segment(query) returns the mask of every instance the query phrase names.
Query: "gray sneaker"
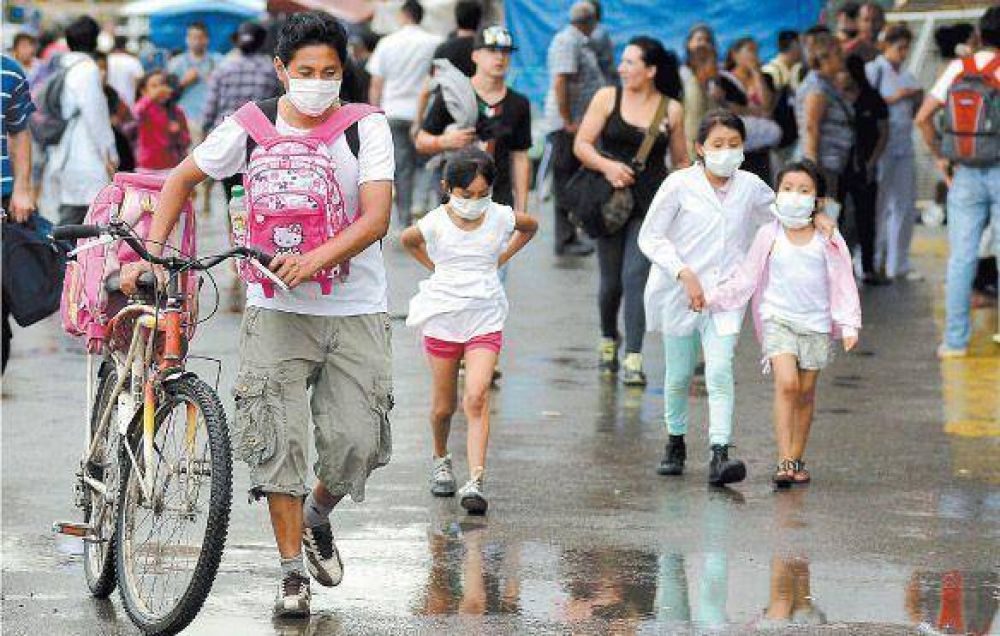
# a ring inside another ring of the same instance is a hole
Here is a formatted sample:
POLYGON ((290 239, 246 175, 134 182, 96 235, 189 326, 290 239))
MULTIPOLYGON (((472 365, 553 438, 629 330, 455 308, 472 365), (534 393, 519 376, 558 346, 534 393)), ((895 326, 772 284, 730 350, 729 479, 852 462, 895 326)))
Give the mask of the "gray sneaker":
POLYGON ((303 531, 303 546, 308 570, 312 577, 323 586, 332 587, 340 584, 344 574, 343 565, 333 537, 331 523, 327 522, 316 526, 305 527, 303 531))
POLYGON ((311 596, 309 579, 296 572, 292 572, 284 577, 279 587, 274 606, 274 617, 279 618, 301 618, 310 616, 310 608, 311 596))
POLYGON ((483 476, 481 472, 479 475, 471 479, 459 490, 460 504, 469 514, 478 515, 484 515, 488 508, 488 503, 483 490, 483 476))
POLYGON ((431 494, 437 497, 451 497, 455 495, 456 491, 456 483, 452 468, 451 454, 441 457, 434 458, 434 465, 432 470, 431 483, 431 494))

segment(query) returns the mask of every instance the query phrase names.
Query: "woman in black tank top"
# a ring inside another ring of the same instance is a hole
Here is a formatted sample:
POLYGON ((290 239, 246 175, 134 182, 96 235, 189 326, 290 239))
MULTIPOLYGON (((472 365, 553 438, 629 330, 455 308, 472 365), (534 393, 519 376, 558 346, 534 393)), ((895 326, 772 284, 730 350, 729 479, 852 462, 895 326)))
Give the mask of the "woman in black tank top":
POLYGON ((642 368, 642 347, 645 325, 643 295, 650 264, 638 247, 638 234, 644 217, 658 188, 668 174, 666 159, 668 152, 674 169, 689 166, 683 127, 683 108, 680 103, 681 86, 676 57, 654 39, 641 36, 633 39, 625 49, 618 69, 622 88, 609 87, 600 90, 591 101, 576 137, 574 153, 586 167, 601 172, 614 188, 631 187, 634 203, 632 214, 626 225, 613 234, 597 240, 600 281, 598 299, 601 322, 600 367, 602 374, 611 375, 618 371, 618 348, 621 340, 618 330, 618 312, 624 304, 625 355, 622 378, 625 385, 643 386, 647 383, 642 368), (668 99, 666 114, 658 129, 644 168, 637 172, 631 166, 662 99, 668 99))

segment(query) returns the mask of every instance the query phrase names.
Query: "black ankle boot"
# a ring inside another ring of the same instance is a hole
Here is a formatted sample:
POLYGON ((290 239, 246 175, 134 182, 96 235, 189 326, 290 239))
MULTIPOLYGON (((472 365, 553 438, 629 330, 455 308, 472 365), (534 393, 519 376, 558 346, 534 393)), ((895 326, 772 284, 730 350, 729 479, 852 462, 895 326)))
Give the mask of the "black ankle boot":
POLYGON ((722 486, 729 483, 733 483, 743 481, 746 476, 746 468, 743 462, 739 460, 729 458, 728 453, 729 445, 711 445, 712 455, 709 468, 709 484, 713 486, 722 486))
POLYGON ((665 448, 665 454, 657 469, 657 473, 661 475, 669 475, 673 476, 682 474, 686 458, 686 447, 683 435, 670 435, 668 443, 665 448))

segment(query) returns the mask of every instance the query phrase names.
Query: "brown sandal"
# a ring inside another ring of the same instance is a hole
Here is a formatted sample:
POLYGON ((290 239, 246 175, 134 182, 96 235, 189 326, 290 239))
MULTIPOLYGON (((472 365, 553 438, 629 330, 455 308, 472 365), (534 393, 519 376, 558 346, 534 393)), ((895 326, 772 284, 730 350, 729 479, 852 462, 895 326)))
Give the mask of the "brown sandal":
POLYGON ((786 488, 791 486, 794 481, 794 461, 789 459, 784 459, 777 464, 775 472, 772 479, 774 484, 779 488, 786 488))
POLYGON ((801 460, 794 460, 792 463, 792 481, 796 484, 804 485, 811 482, 811 476, 809 472, 805 467, 805 462, 801 460))

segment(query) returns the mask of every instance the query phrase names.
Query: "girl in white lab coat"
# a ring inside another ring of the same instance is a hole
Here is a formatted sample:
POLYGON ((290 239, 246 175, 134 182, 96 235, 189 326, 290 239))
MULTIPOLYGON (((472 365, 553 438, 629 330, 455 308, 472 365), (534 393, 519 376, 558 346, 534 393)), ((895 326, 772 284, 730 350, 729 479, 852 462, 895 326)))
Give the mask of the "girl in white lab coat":
MULTIPOLYGON (((695 145, 699 161, 695 165, 672 173, 661 185, 639 234, 639 247, 654 264, 644 293, 648 328, 662 331, 665 350, 666 373, 664 387, 665 417, 670 439, 657 473, 664 475, 681 475, 686 459, 689 391, 700 348, 705 360, 705 380, 708 393, 710 458, 708 482, 717 486, 742 481, 746 475, 744 462, 729 457, 734 409, 733 357, 745 309, 708 314, 704 291, 730 278, 746 255, 759 226, 773 219, 771 208, 775 194, 758 176, 738 169, 743 160, 743 147, 747 132, 741 119, 726 110, 708 112, 701 123, 695 145)), ((829 235, 834 223, 824 215, 817 215, 817 227, 829 235)))
POLYGON ((458 492, 461 506, 473 514, 485 514, 488 504, 484 491, 485 465, 489 428, 489 398, 494 369, 501 349, 508 304, 497 270, 530 241, 537 229, 537 220, 492 201, 491 190, 497 172, 491 157, 479 149, 469 149, 450 159, 445 169, 443 189, 451 198, 404 232, 400 240, 413 257, 432 272, 410 304, 407 325, 421 328, 433 378, 431 421, 434 440, 434 464, 431 477, 431 493, 436 496, 455 496, 456 486, 447 445, 451 419, 456 409, 459 365, 465 359, 465 390, 463 405, 468 423, 467 453, 470 479, 458 492))

